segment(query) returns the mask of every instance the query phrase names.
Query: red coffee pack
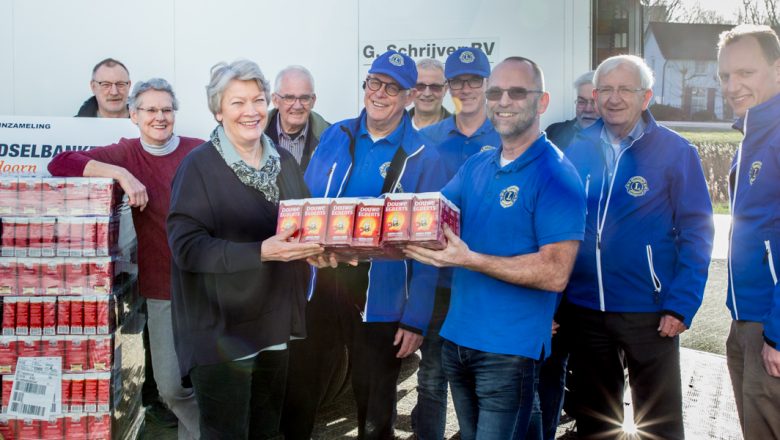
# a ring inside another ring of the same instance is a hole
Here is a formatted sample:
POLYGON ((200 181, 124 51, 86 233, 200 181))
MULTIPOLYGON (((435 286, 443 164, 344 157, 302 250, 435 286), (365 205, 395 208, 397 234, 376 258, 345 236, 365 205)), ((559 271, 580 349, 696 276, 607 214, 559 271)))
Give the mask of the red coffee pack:
POLYGON ((0 257, 0 296, 16 295, 18 294, 17 273, 17 265, 15 257, 0 257))
POLYGON ((18 182, 17 193, 17 210, 20 215, 29 216, 37 216, 42 214, 42 199, 43 183, 40 177, 20 177, 18 182))
POLYGON ((443 225, 447 224, 454 233, 459 234, 460 210, 439 192, 415 194, 412 204, 412 221, 410 239, 416 245, 439 250, 446 247, 446 239, 444 235, 443 225))
POLYGON ((52 217, 44 217, 41 221, 41 241, 40 245, 41 249, 41 256, 46 257, 54 257, 56 254, 56 218, 52 217))
POLYGON ((112 217, 96 217, 95 250, 95 255, 100 256, 106 256, 110 255, 112 250, 111 247, 113 230, 114 231, 118 229, 118 221, 112 221, 112 217))
POLYGON ((311 198, 306 201, 303 208, 303 215, 301 237, 301 243, 313 243, 324 244, 326 236, 328 217, 328 213, 331 199, 327 198, 311 198))
POLYGON ((41 439, 46 440, 62 440, 65 436, 65 418, 62 416, 58 417, 51 417, 47 420, 42 420, 41 431, 41 439))
POLYGON ((18 356, 18 345, 17 336, 0 336, 0 374, 14 374, 18 356))
POLYGON ((284 231, 292 230, 296 231, 289 240, 294 242, 300 240, 300 233, 303 217, 303 210, 305 203, 305 199, 292 199, 290 200, 284 200, 280 201, 277 222, 276 234, 280 234, 284 231))
POLYGON ((76 374, 71 374, 70 407, 70 413, 80 413, 84 412, 85 393, 86 377, 85 373, 78 373, 76 374))
POLYGON ((112 335, 95 335, 88 338, 88 369, 92 371, 101 372, 105 372, 110 371, 112 363, 113 346, 112 343, 112 335))
POLYGON ((17 280, 19 291, 22 295, 27 295, 31 296, 39 294, 40 289, 40 272, 41 270, 40 259, 30 258, 17 258, 17 280))
POLYGON ((43 217, 33 217, 28 219, 28 229, 27 256, 32 257, 41 257, 42 245, 42 227, 43 217))
POLYGON ((109 411, 111 407, 111 372, 98 372, 98 411, 109 411))
POLYGON ((39 297, 33 297, 29 299, 29 334, 32 336, 41 336, 43 333, 43 297, 37 296, 39 297))
POLYGON ((64 371, 72 373, 78 373, 86 371, 88 364, 88 338, 85 336, 69 335, 65 337, 65 366, 64 371))
POLYGON ((65 416, 65 429, 67 440, 88 440, 88 416, 85 414, 74 414, 72 410, 72 413, 65 416))
POLYGON ((42 340, 40 336, 18 336, 18 357, 40 357, 41 353, 42 340))
POLYGON ((411 229, 411 206, 414 194, 404 193, 398 194, 387 194, 385 198, 385 204, 383 217, 382 236, 382 241, 384 245, 396 245, 403 244, 409 241, 411 229))
POLYGON ((48 258, 41 261, 40 272, 41 270, 41 294, 51 296, 60 295, 66 293, 65 288, 65 260, 61 258, 48 258))
POLYGON ((57 316, 56 297, 42 297, 42 320, 43 324, 42 331, 42 335, 47 336, 56 335, 57 316))
POLYGON ((72 296, 70 299, 70 335, 81 335, 84 331, 84 298, 81 296, 72 296))
POLYGON ((377 248, 381 246, 381 239, 382 217, 385 201, 382 199, 360 199, 356 207, 353 233, 352 246, 356 248, 377 248))
POLYGON ((103 412, 99 413, 88 414, 88 436, 89 440, 111 440, 111 416, 107 413, 103 412))
POLYGON ((12 336, 16 334, 16 317, 17 297, 4 297, 3 302, 2 335, 5 336, 12 336))
POLYGON ((111 333, 115 330, 116 315, 114 311, 115 309, 114 295, 109 295, 105 296, 96 296, 96 325, 97 329, 96 333, 102 335, 111 333))
POLYGON ((95 335, 97 332, 97 306, 98 296, 94 295, 85 295, 83 298, 83 334, 88 335, 95 335))
POLYGON ((333 247, 337 248, 350 246, 352 242, 354 227, 355 215, 359 199, 353 198, 338 198, 331 201, 329 209, 328 220, 325 241, 326 247, 333 247))
POLYGON ((89 178, 68 178, 66 181, 66 205, 67 215, 72 216, 88 215, 89 185, 89 178))
POLYGON ((15 377, 14 375, 2 375, 2 412, 7 414, 11 398, 15 377))
POLYGON ((97 223, 98 219, 95 217, 87 217, 83 219, 84 225, 83 225, 82 248, 82 255, 85 257, 93 257, 96 255, 97 241, 97 223))
POLYGON ((30 315, 29 316, 30 306, 30 297, 16 297, 16 320, 15 335, 29 335, 30 315))
POLYGON ((108 294, 112 292, 113 287, 114 271, 115 265, 110 257, 97 257, 88 259, 88 282, 87 291, 97 294, 108 294))
POLYGON ((57 297, 57 326, 56 330, 57 334, 62 335, 66 335, 70 334, 70 323, 71 301, 71 297, 63 296, 57 297))
POLYGON ((85 373, 84 404, 84 411, 88 413, 97 411, 98 391, 98 374, 93 372, 85 373))
POLYGON ((42 338, 41 349, 41 357, 58 357, 63 360, 65 353, 65 336, 54 335, 56 336, 45 336, 42 338))
POLYGON ((72 257, 80 257, 84 256, 85 241, 84 240, 85 229, 88 229, 87 224, 94 220, 94 218, 84 217, 72 217, 70 220, 70 227, 68 241, 68 255, 72 257))
POLYGON ((40 435, 42 422, 41 420, 23 419, 17 419, 17 438, 21 440, 24 439, 39 439, 40 435))
POLYGON ((13 235, 14 239, 13 244, 13 255, 17 257, 28 257, 29 237, 29 217, 15 217, 13 225, 13 235))
POLYGON ((100 215, 107 216, 111 214, 112 210, 118 201, 118 197, 116 197, 115 184, 114 180, 109 178, 89 178, 89 213, 93 215, 100 215))
POLYGON ((6 414, 0 414, 0 433, 4 440, 17 440, 16 433, 16 419, 9 418, 6 414))
POLYGON ((72 374, 67 374, 63 373, 61 377, 62 377, 61 382, 62 387, 61 390, 62 397, 61 398, 61 407, 63 413, 69 413, 72 400, 71 394, 72 384, 72 374))
POLYGON ((16 241, 16 223, 17 217, 12 217, 8 216, 1 219, 2 225, 0 239, 0 255, 4 257, 15 257, 16 241))
POLYGON ((85 294, 89 283, 88 273, 89 267, 89 261, 84 258, 71 258, 66 260, 65 273, 65 281, 66 293, 73 295, 80 295, 85 294))
POLYGON ((13 216, 17 214, 17 199, 18 177, 0 177, 0 217, 13 216))
POLYGON ((50 177, 52 178, 44 178, 42 184, 42 194, 43 214, 47 216, 55 216, 66 215, 66 179, 64 178, 50 177))

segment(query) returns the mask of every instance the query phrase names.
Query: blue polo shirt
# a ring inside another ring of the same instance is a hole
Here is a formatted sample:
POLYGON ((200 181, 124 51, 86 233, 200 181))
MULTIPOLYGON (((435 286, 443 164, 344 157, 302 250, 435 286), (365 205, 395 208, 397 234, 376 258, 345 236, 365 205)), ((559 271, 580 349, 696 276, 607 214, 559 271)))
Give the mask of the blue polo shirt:
POLYGON ((409 118, 403 117, 398 127, 386 137, 373 141, 369 133, 366 124, 365 115, 360 122, 360 126, 356 134, 354 157, 349 179, 345 189, 341 196, 346 197, 376 196, 381 194, 382 189, 387 171, 394 156, 400 146, 409 118))
POLYGON ((488 118, 471 136, 467 136, 460 132, 455 121, 455 116, 451 116, 431 126, 423 128, 420 133, 428 139, 431 145, 435 145, 445 166, 445 170, 448 179, 452 178, 467 159, 478 152, 488 149, 496 149, 501 143, 500 136, 495 130, 488 118))
MULTIPOLYGON (((473 251, 485 254, 509 257, 537 252, 541 246, 562 241, 583 239, 585 228, 585 199, 584 190, 575 168, 542 134, 519 158, 501 168, 500 163, 501 148, 476 154, 468 160, 442 191, 446 197, 460 207, 462 219, 461 237, 473 251)), ((484 274, 457 267, 454 272, 450 308, 441 332, 443 337, 459 345, 486 352, 522 356, 537 359, 550 353, 551 325, 558 295, 501 281, 484 274)))

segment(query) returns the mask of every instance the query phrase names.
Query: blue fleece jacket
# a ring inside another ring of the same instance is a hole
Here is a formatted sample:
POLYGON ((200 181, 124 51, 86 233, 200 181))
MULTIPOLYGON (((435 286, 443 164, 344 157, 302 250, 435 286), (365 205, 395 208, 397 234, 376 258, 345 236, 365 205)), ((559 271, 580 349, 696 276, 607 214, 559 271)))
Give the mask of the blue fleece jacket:
POLYGON ((701 303, 709 265, 714 232, 711 204, 699 157, 694 147, 676 133, 656 123, 649 111, 642 113, 646 126, 644 132, 617 156, 613 177, 609 179, 601 143, 602 119, 581 133, 565 153, 577 169, 585 187, 587 198, 586 238, 580 247, 574 270, 566 291, 567 298, 574 304, 596 310, 616 312, 663 312, 676 317, 689 326, 701 303))
MULTIPOLYGON (((408 260, 398 261, 374 261, 370 263, 366 293, 366 306, 362 316, 366 322, 400 322, 400 326, 425 334, 432 312, 435 286, 438 276, 437 268, 408 260)), ((313 197, 340 197, 348 183, 352 187, 360 187, 360 182, 350 182, 353 163, 354 143, 366 114, 364 109, 358 118, 345 120, 334 124, 323 133, 319 144, 312 157, 304 177, 313 197)), ((406 157, 397 173, 399 177, 392 185, 390 192, 418 192, 439 191, 446 183, 444 169, 435 147, 425 145, 423 139, 413 127, 409 114, 405 112, 399 128, 403 131, 399 145, 406 157)), ((374 193, 361 196, 379 196, 382 194, 374 193)))
POLYGON ((727 305, 731 312, 733 319, 760 322, 764 324, 764 337, 767 343, 776 349, 780 338, 780 285, 777 281, 780 270, 780 175, 780 94, 771 99, 748 110, 745 116, 735 123, 735 127, 743 131, 744 138, 734 158, 730 174, 730 196, 732 219, 729 259, 729 290, 727 305))

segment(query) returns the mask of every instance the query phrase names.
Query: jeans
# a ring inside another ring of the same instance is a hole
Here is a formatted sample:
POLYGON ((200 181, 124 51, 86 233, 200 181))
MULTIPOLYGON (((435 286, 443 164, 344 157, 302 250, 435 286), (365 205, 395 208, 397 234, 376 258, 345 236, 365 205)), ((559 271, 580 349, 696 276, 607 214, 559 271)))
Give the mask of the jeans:
POLYGON ((287 350, 261 352, 253 358, 210 365, 195 366, 190 373, 201 414, 200 421, 201 439, 270 439, 279 437, 279 429, 282 404, 284 397, 288 357, 287 350))
POLYGON ((527 431, 534 398, 534 381, 536 361, 520 356, 488 353, 460 346, 450 341, 445 340, 442 350, 442 363, 445 374, 450 384, 461 433, 462 440, 504 440, 512 438, 516 430, 523 433, 527 431))
POLYGON ((442 347, 444 340, 439 334, 439 329, 429 329, 421 348, 422 358, 419 365, 418 376, 418 396, 417 403, 411 413, 413 430, 419 440, 443 440, 446 424, 448 383, 442 368, 442 347))
POLYGON ((178 440, 199 439, 199 411, 193 388, 182 388, 181 377, 177 356, 174 347, 173 333, 171 315, 171 301, 165 300, 147 299, 148 321, 148 331, 150 343, 150 349, 155 381, 161 398, 179 420, 178 429, 178 440))

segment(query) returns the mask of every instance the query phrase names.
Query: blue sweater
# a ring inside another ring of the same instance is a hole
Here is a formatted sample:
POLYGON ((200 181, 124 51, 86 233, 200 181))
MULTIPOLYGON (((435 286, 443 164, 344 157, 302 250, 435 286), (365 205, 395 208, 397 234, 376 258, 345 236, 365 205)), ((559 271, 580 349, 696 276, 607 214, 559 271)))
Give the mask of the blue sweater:
POLYGON ((733 161, 730 177, 733 186, 730 191, 732 220, 729 259, 729 292, 727 300, 733 319, 764 323, 764 337, 767 343, 776 349, 780 338, 780 286, 777 282, 780 271, 780 185, 778 181, 780 175, 780 94, 773 98, 751 109, 734 125, 743 131, 745 137, 733 161))
POLYGON ((608 179, 601 142, 602 119, 580 133, 575 141, 566 151, 566 155, 576 167, 584 184, 587 198, 586 235, 579 251, 572 276, 565 292, 572 303, 595 310, 618 312, 663 312, 677 317, 689 327, 701 303, 709 265, 714 232, 711 205, 699 157, 694 147, 674 132, 657 124, 649 112, 642 113, 646 126, 644 132, 617 156, 613 179, 608 179))

